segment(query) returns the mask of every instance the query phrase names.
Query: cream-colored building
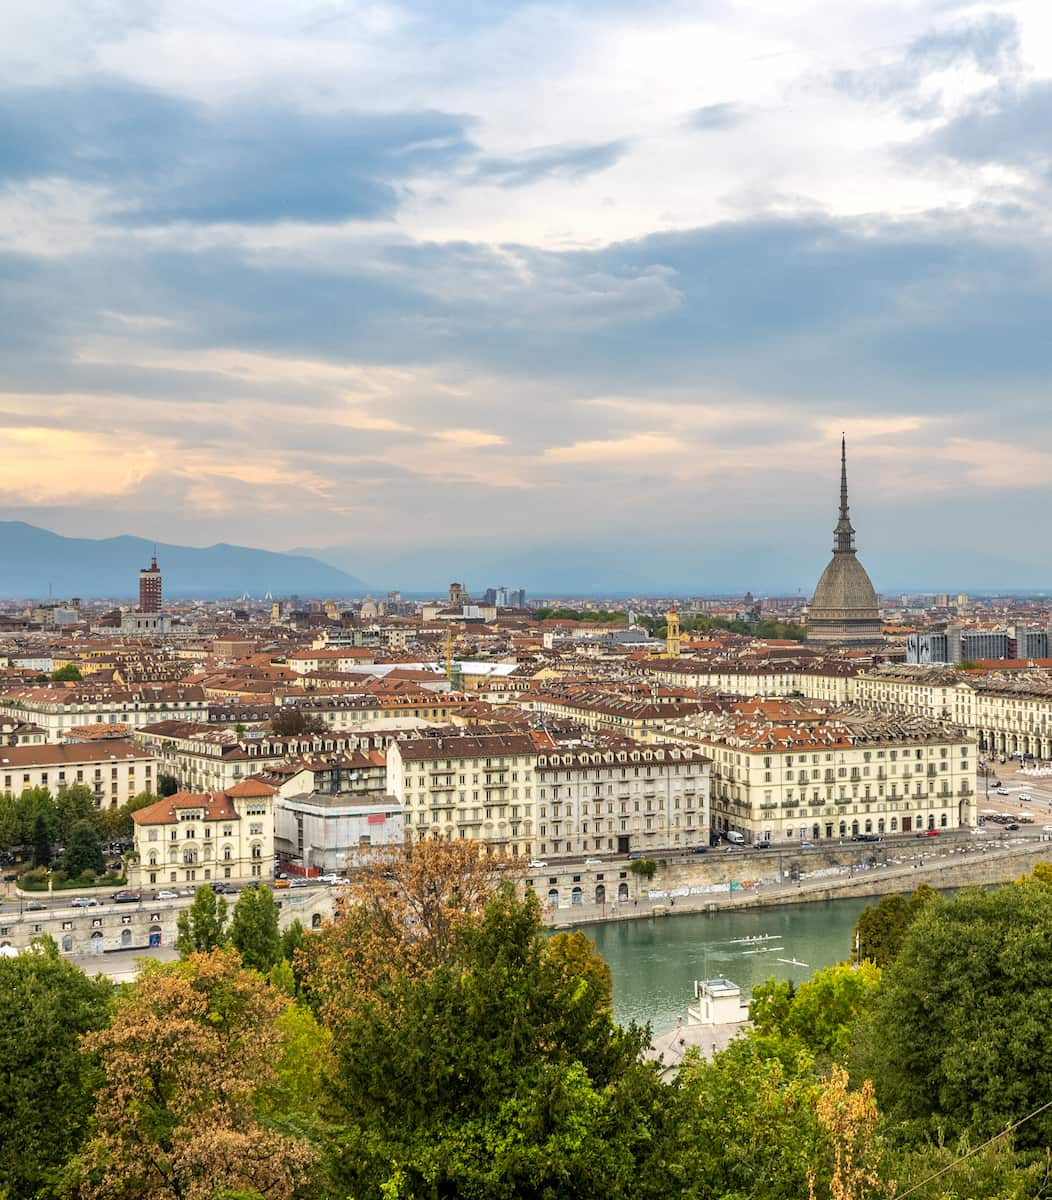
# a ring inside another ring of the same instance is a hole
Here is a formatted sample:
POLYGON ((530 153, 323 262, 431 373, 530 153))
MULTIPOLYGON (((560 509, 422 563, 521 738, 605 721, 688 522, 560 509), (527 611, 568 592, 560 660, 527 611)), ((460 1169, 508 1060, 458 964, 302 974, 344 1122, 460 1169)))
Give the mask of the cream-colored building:
POLYGON ((973 826, 976 818, 976 739, 963 729, 915 716, 890 716, 853 708, 835 714, 810 711, 803 703, 771 700, 743 702, 730 712, 678 724, 675 735, 700 747, 712 758, 711 805, 713 830, 720 832, 739 831, 750 842, 769 840, 773 845, 846 838, 862 834, 887 835, 973 826))
POLYGON ((0 714, 40 725, 46 732, 48 742, 60 742, 70 729, 96 724, 123 724, 132 727, 163 720, 208 721, 208 703, 201 688, 194 686, 180 687, 168 685, 135 689, 110 689, 92 686, 89 682, 71 687, 59 685, 12 688, 0 693, 0 714))
POLYGON ((411 736, 395 740, 387 751, 387 789, 403 806, 405 842, 434 837, 480 840, 509 854, 531 857, 536 853, 535 770, 537 751, 533 739, 525 733, 444 736, 411 736))
POLYGON ((244 882, 272 877, 274 863, 275 789, 260 781, 248 779, 223 791, 203 793, 178 792, 134 813, 136 857, 128 864, 128 879, 130 887, 164 887, 217 881, 244 882))
POLYGON ((694 748, 629 744, 615 749, 576 744, 557 746, 538 754, 535 771, 538 800, 538 853, 542 858, 608 852, 655 851, 709 844, 709 759, 694 748))
POLYGON ((158 763, 153 754, 126 741, 106 740, 97 743, 79 743, 0 747, 0 789, 16 795, 29 788, 44 787, 54 794, 64 787, 82 783, 91 789, 97 808, 118 808, 138 793, 155 791, 158 763))

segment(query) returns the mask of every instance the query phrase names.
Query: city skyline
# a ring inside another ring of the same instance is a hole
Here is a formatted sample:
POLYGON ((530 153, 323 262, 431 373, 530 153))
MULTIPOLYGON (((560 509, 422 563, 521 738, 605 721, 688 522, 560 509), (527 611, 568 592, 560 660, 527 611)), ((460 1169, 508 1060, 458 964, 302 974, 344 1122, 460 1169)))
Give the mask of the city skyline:
POLYGON ((757 6, 526 4, 501 12, 408 3, 353 6, 138 6, 118 1, 12 14, 1 57, 0 121, 20 133, 0 150, 6 365, 0 514, 76 537, 135 536, 201 546, 221 542, 311 552, 369 582, 399 584, 396 558, 427 566, 428 576, 508 577, 508 562, 525 564, 509 585, 576 591, 586 569, 597 587, 791 591, 811 589, 827 553, 838 438, 848 432, 858 541, 876 588, 1039 589, 1048 582, 1030 533, 1048 502, 1045 312, 1050 299, 1044 138, 1052 69, 1047 13, 1035 2, 885 8, 801 2, 770 13, 757 6))

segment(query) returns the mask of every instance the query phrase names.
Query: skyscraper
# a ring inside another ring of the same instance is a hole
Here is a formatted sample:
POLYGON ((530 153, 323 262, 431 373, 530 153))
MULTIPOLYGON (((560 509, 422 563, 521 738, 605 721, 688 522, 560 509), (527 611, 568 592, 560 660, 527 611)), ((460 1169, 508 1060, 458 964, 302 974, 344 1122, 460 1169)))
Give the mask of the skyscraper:
POLYGON ((868 575, 856 556, 854 540, 855 531, 850 523, 846 465, 846 440, 842 439, 840 509, 834 533, 833 556, 816 586, 806 625, 808 641, 833 645, 856 646, 874 646, 883 643, 882 626, 875 591, 868 575))
POLYGON ((162 605, 162 577, 157 563, 156 554, 153 554, 149 568, 141 569, 139 579, 139 611, 146 613, 160 613, 162 605))

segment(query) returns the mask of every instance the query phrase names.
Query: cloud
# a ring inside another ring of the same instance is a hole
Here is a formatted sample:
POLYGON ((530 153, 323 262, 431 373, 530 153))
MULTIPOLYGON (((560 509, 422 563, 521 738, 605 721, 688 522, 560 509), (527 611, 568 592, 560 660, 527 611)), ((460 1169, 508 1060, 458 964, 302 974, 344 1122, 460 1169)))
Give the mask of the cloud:
POLYGON ((543 456, 548 462, 567 463, 586 463, 632 461, 673 453, 681 448, 681 444, 671 436, 660 434, 641 433, 616 439, 583 441, 566 446, 551 447, 543 456))
POLYGON ((630 144, 625 138, 592 145, 572 145, 543 147, 516 156, 483 158, 474 169, 472 177, 475 181, 508 188, 522 187, 549 178, 577 179, 603 171, 616 164, 628 150, 630 144))
POLYGON ((747 112, 743 106, 733 103, 719 103, 704 106, 694 110, 687 116, 687 125, 692 129, 704 132, 717 132, 732 129, 742 124, 747 118, 747 112))
POLYGON ((505 438, 497 434, 475 429, 450 429, 433 432, 432 436, 441 441, 451 443, 461 447, 478 448, 501 445, 505 443, 505 438))
POLYGON ((427 110, 413 112, 303 111, 259 97, 206 105, 115 80, 3 92, 0 96, 0 181, 15 182, 59 177, 110 189, 110 219, 128 224, 303 222, 329 222, 390 217, 399 203, 398 185, 417 172, 449 168, 473 151, 468 132, 471 122, 462 116, 427 110))
POLYGON ((938 97, 930 94, 922 99, 933 78, 947 72, 961 74, 969 69, 982 76, 998 78, 1015 75, 1020 71, 1020 29, 1015 16, 999 13, 986 13, 977 19, 927 32, 913 40, 904 50, 894 53, 878 65, 835 72, 834 85, 845 94, 861 100, 901 101, 915 117, 933 116, 938 110, 938 97))

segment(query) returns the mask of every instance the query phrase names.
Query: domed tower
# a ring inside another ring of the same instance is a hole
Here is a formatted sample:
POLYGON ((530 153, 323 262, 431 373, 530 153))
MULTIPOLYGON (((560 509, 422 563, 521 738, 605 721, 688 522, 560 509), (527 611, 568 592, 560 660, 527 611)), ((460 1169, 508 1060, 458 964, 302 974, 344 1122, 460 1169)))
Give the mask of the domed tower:
POLYGON ((834 646, 871 647, 883 644, 882 625, 875 591, 868 575, 856 556, 853 529, 849 517, 846 465, 846 439, 842 440, 840 511, 834 534, 833 556, 817 584, 806 622, 807 638, 809 642, 834 646))

